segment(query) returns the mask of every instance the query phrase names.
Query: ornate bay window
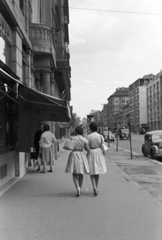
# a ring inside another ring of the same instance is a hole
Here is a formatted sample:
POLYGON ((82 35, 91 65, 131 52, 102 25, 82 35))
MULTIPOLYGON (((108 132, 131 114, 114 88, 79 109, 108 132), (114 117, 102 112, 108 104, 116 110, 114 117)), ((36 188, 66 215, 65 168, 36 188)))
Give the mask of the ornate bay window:
POLYGON ((31 18, 32 23, 45 24, 45 1, 43 0, 33 0, 35 1, 31 1, 32 11, 32 20, 31 18))

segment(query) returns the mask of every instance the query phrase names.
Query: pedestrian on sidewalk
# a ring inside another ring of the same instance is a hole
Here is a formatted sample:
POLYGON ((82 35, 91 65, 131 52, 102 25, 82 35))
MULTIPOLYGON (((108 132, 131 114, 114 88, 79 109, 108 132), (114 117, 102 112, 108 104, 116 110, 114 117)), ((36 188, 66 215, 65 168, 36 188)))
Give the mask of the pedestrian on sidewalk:
POLYGON ((50 126, 47 124, 45 124, 44 127, 44 132, 41 136, 40 143, 39 141, 40 147, 40 152, 43 166, 43 170, 42 173, 46 173, 47 172, 46 167, 46 164, 49 164, 50 168, 50 170, 48 172, 53 172, 52 166, 53 158, 52 143, 56 143, 57 141, 53 133, 51 132, 50 131, 50 126))
POLYGON ((99 176, 99 174, 103 174, 107 172, 107 169, 104 155, 102 150, 101 147, 102 142, 104 142, 103 136, 97 133, 97 125, 95 122, 91 122, 89 126, 91 132, 88 136, 88 140, 90 149, 91 149, 87 156, 90 170, 90 175, 94 193, 94 196, 97 196, 98 192, 99 176))
POLYGON ((65 172, 74 174, 73 175, 73 179, 77 192, 76 197, 79 197, 81 193, 81 189, 83 182, 83 174, 89 174, 89 167, 87 158, 83 150, 86 150, 88 153, 90 150, 90 148, 89 148, 87 139, 83 137, 83 128, 80 126, 79 126, 75 128, 75 130, 76 136, 71 137, 73 142, 74 142, 74 149, 70 154, 68 158, 67 165, 65 171, 65 172))
POLYGON ((42 123, 40 123, 39 128, 38 132, 37 130, 34 137, 34 146, 36 154, 37 165, 38 167, 37 171, 40 171, 40 166, 41 164, 38 158, 39 154, 39 152, 40 148, 39 143, 41 136, 44 131, 44 124, 42 123))

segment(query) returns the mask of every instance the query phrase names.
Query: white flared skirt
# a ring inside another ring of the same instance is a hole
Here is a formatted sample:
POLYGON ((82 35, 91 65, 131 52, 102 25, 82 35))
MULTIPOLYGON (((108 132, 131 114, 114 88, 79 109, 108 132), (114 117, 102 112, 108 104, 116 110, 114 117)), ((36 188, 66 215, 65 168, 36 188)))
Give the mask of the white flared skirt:
POLYGON ((80 174, 89 174, 89 168, 88 161, 86 156, 83 152, 75 151, 74 152, 72 151, 69 156, 68 159, 66 167, 65 172, 69 173, 80 174))
POLYGON ((107 170, 105 158, 101 149, 102 148, 98 148, 94 149, 91 149, 91 150, 88 155, 87 158, 88 158, 88 162, 90 171, 90 175, 92 175, 103 174, 107 172, 107 170))

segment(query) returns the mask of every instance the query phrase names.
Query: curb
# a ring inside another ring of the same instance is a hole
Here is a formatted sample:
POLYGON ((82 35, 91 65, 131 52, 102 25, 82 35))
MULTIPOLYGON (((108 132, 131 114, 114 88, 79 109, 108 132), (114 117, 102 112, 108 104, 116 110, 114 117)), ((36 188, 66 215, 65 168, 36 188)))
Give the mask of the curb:
MULTIPOLYGON (((159 162, 159 161, 148 158, 148 160, 154 163, 162 166, 162 162, 159 162)), ((126 152, 130 153, 130 150, 124 149, 126 148, 118 147, 120 149, 125 151, 126 152)), ((136 156, 140 156, 140 154, 133 152, 131 153, 136 156)), ((114 147, 115 147, 115 145, 111 145, 114 147)))

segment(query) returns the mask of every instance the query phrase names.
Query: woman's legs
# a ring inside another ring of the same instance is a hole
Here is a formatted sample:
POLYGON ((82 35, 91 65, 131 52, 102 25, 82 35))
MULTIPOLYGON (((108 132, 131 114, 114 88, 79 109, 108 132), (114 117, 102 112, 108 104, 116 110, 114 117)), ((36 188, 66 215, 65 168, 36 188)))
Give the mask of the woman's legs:
POLYGON ((50 170, 47 172, 53 172, 52 165, 52 161, 49 162, 50 170))
POLYGON ((93 188, 94 191, 96 188, 95 175, 92 175, 90 176, 93 188))
POLYGON ((83 182, 83 174, 79 174, 79 185, 80 189, 81 189, 83 182))
POLYGON ((77 191, 77 195, 75 196, 79 197, 80 195, 80 190, 78 178, 78 174, 73 174, 73 180, 77 191))
POLYGON ((41 171, 45 173, 46 171, 46 162, 44 160, 42 164, 43 164, 43 171, 41 171))
POLYGON ((97 197, 98 192, 97 187, 98 189, 99 178, 99 174, 95 175, 91 175, 91 179, 93 187, 95 197, 96 195, 97 197))
POLYGON ((95 177, 96 189, 98 189, 99 178, 99 174, 95 175, 95 177))

